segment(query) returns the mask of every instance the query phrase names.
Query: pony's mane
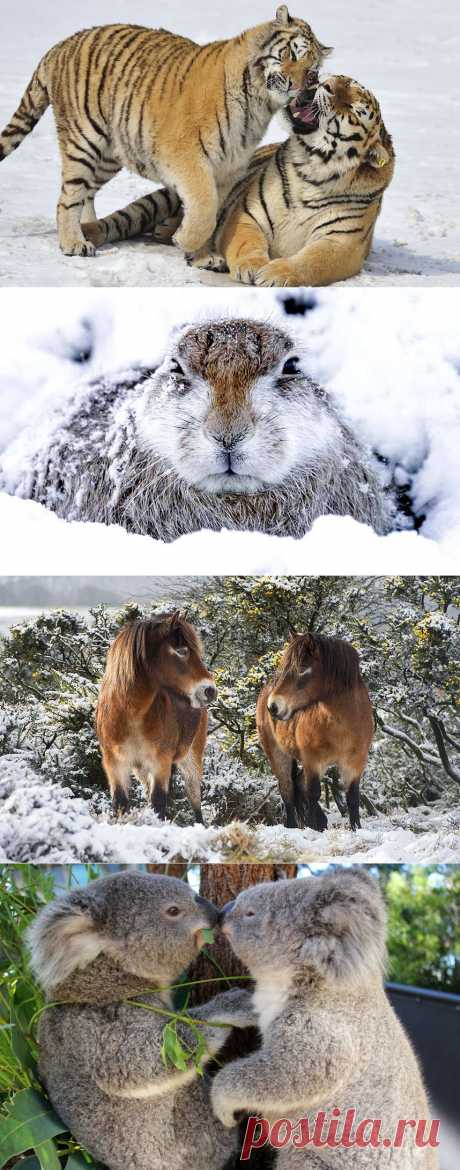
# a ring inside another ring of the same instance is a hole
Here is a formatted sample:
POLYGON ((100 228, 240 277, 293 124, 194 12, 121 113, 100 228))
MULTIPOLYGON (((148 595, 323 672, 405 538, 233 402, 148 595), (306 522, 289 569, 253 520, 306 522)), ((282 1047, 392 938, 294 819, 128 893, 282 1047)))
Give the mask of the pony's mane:
POLYGON ((280 673, 289 670, 299 672, 304 668, 307 657, 313 654, 318 656, 324 682, 329 690, 334 691, 353 689, 361 680, 361 675, 358 654, 351 644, 341 639, 323 636, 319 634, 308 633, 300 635, 295 635, 287 647, 282 660, 280 673))
POLYGON ((186 620, 184 616, 176 612, 156 615, 150 618, 133 619, 122 628, 112 643, 108 652, 104 683, 107 688, 116 690, 119 696, 124 696, 135 683, 149 681, 154 670, 159 648, 164 641, 168 641, 174 646, 187 645, 190 650, 201 657, 202 649, 199 638, 195 630, 186 620))

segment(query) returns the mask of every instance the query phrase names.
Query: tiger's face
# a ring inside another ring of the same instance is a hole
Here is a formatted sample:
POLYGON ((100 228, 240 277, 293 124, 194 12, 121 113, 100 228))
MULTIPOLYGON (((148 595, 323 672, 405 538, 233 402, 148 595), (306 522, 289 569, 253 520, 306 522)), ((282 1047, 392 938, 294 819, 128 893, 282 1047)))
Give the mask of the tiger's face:
POLYGON ((316 74, 324 59, 332 50, 319 42, 310 26, 300 18, 290 16, 286 6, 281 6, 277 11, 270 35, 266 39, 256 63, 261 69, 269 93, 274 111, 285 106, 309 84, 312 73, 316 74))
POLYGON ((320 80, 309 79, 309 84, 290 102, 285 114, 291 129, 308 141, 308 149, 326 163, 340 164, 340 170, 351 169, 364 161, 376 168, 384 168, 392 157, 388 148, 390 141, 384 126, 378 102, 374 95, 353 79, 339 75, 326 77, 320 80))

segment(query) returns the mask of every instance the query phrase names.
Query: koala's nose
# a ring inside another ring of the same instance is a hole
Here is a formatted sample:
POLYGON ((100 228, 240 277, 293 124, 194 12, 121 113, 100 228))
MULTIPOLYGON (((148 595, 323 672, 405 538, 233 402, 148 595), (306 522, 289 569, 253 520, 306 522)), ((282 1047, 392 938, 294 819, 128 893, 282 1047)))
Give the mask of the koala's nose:
POLYGON ((219 912, 218 923, 220 926, 224 921, 226 913, 227 914, 234 908, 235 904, 235 900, 233 900, 224 905, 219 912))
POLYGON ((211 927, 217 925, 220 920, 220 913, 217 907, 212 903, 199 895, 195 895, 195 902, 203 911, 205 913, 211 927))

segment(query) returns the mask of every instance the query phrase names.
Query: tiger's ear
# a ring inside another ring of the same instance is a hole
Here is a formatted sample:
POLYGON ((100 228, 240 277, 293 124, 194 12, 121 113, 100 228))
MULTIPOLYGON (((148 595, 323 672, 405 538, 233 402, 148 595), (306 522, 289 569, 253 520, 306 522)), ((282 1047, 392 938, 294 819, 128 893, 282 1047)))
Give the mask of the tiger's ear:
POLYGON ((366 157, 366 161, 372 166, 377 169, 382 168, 390 161, 390 154, 382 143, 376 143, 369 151, 366 157))
POLYGON ((322 59, 329 56, 334 51, 333 47, 325 46, 318 42, 318 48, 322 59))
POLYGON ((89 904, 83 906, 71 897, 64 897, 49 904, 37 917, 27 931, 27 940, 31 955, 31 966, 37 979, 46 991, 60 984, 77 968, 85 967, 96 958, 104 947, 104 940, 89 904))
POLYGON ((287 5, 281 5, 277 8, 275 18, 277 23, 284 26, 288 25, 292 23, 292 18, 289 13, 287 5))

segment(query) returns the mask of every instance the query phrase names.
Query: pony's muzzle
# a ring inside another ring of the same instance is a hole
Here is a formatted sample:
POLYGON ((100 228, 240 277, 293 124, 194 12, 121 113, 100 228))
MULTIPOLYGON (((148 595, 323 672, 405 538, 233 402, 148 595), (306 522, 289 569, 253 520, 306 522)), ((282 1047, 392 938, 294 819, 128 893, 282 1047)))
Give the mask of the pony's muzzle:
POLYGON ((191 697, 192 706, 207 707, 216 699, 217 693, 217 689, 214 683, 208 680, 207 680, 196 687, 191 697))

